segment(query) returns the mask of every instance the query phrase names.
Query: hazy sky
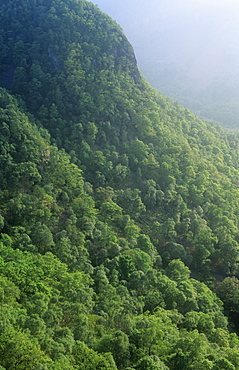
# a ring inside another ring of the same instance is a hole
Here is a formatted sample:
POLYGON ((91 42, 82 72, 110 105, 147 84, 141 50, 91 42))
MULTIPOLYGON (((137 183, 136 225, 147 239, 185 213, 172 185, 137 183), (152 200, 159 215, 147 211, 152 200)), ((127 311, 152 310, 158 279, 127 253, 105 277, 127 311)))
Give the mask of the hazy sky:
POLYGON ((150 57, 173 58, 180 53, 180 50, 184 52, 189 48, 194 51, 204 47, 207 42, 214 42, 225 47, 225 43, 231 43, 235 45, 239 31, 238 25, 239 21, 239 0, 132 0, 94 0, 93 3, 97 4, 101 10, 108 14, 121 25, 126 35, 135 48, 136 55, 141 59, 150 57))
POLYGON ((239 70, 239 0, 94 0, 93 3, 97 4, 101 10, 109 15, 120 24, 134 48, 139 65, 142 70, 150 63, 174 63, 186 71, 191 84, 199 80, 202 85, 208 84, 217 75, 231 70, 239 70))

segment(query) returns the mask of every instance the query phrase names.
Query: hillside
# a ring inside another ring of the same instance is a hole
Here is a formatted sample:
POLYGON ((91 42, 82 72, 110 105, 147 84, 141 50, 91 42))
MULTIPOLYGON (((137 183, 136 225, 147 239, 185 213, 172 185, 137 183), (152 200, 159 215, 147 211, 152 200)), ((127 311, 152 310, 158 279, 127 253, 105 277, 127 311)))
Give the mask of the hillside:
POLYGON ((62 369, 77 370, 117 370, 239 369, 238 307, 238 248, 239 170, 238 139, 214 124, 201 121, 188 110, 158 93, 140 74, 132 48, 119 26, 92 4, 83 0, 0 0, 0 42, 2 51, 0 57, 0 181, 1 185, 0 210, 1 245, 0 250, 0 364, 3 369, 50 370, 62 369))

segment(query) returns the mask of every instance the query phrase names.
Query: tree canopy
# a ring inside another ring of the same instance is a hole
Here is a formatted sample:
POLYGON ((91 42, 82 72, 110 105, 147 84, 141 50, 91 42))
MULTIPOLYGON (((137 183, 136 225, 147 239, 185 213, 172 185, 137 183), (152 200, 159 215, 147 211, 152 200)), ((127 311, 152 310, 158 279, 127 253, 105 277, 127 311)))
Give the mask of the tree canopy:
POLYGON ((238 279, 239 140, 211 122, 203 122, 186 109, 163 96, 151 87, 139 72, 132 48, 118 25, 91 3, 81 0, 0 0, 0 82, 0 280, 0 365, 4 369, 46 370, 145 369, 239 369, 238 279))

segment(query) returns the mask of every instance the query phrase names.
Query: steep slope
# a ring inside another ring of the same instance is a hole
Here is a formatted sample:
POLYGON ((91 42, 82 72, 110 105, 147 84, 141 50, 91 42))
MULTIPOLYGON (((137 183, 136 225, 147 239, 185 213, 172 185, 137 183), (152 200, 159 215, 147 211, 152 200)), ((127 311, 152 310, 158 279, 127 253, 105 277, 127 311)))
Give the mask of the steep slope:
MULTIPOLYGON (((139 73, 132 49, 119 27, 90 3, 78 0, 58 1, 41 0, 31 1, 1 1, 0 25, 1 45, 0 68, 2 84, 15 98, 0 89, 1 193, 0 205, 1 249, 0 263, 2 316, 0 343, 1 365, 8 369, 93 369, 173 369, 239 368, 237 335, 229 333, 221 302, 207 286, 190 277, 190 268, 198 279, 203 279, 214 289, 212 273, 237 274, 238 240, 238 139, 212 124, 200 121, 189 111, 165 98, 152 89, 139 73)), ((228 314, 239 310, 237 301, 238 279, 230 277, 216 288, 221 298, 226 301, 229 286, 228 314)), ((235 317, 231 315, 236 329, 238 329, 235 317)))
POLYGON ((83 188, 93 191, 88 184, 84 184, 81 172, 66 153, 50 145, 48 132, 36 128, 18 106, 16 100, 0 89, 1 193, 0 296, 1 301, 0 354, 2 369, 78 369, 82 370, 101 369, 124 369, 126 365, 136 369, 178 369, 178 364, 198 366, 224 364, 239 365, 236 355, 238 351, 239 339, 227 331, 227 321, 222 312, 222 302, 202 283, 190 278, 190 270, 179 260, 173 260, 163 271, 161 259, 147 235, 142 234, 129 215, 123 214, 123 209, 109 199, 113 189, 97 189, 98 212, 92 199, 83 188))
MULTIPOLYGON (((149 86, 139 74, 132 49, 119 27, 89 2, 63 1, 10 2, 3 5, 1 16, 2 53, 0 62, 3 85, 8 86, 13 94, 20 97, 37 124, 48 129, 54 142, 72 155, 74 162, 83 169, 85 178, 94 188, 110 186, 114 189, 113 199, 139 222, 149 232, 161 253, 168 250, 168 242, 177 243, 185 255, 184 261, 188 263, 194 253, 198 254, 195 240, 197 234, 191 225, 198 222, 205 226, 210 235, 210 243, 204 241, 199 247, 207 250, 203 255, 210 256, 215 267, 219 264, 224 272, 236 271, 237 246, 238 172, 238 142, 233 136, 227 135, 215 126, 201 122, 188 111, 161 96, 149 86), (147 220, 151 216, 150 224, 164 230, 166 221, 171 225, 172 233, 165 231, 162 237, 149 230, 147 220), (233 226, 221 229, 225 217, 233 226), (231 253, 222 253, 225 243, 230 245, 231 253)), ((203 260, 192 265, 202 268, 207 260, 203 260)), ((173 257, 183 257, 177 254, 173 257)))

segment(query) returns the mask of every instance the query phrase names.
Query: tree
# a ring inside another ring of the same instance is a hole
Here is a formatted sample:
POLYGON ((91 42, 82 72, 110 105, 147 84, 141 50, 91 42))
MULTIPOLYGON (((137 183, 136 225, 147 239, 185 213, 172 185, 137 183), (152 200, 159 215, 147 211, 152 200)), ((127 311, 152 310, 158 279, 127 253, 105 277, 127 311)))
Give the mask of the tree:
POLYGON ((13 329, 9 329, 0 336, 0 348, 1 364, 5 367, 10 370, 16 369, 23 370, 29 369, 30 370, 34 370, 37 365, 44 364, 51 364, 51 360, 42 352, 39 345, 36 340, 30 337, 24 332, 18 332, 13 329))
POLYGON ((32 238, 33 243, 37 246, 38 250, 40 253, 44 253, 48 251, 51 251, 54 245, 53 236, 49 228, 44 224, 39 223, 36 225, 36 229, 33 231, 31 236, 32 238))
POLYGON ((138 361, 139 362, 135 365, 135 369, 138 370, 165 370, 170 369, 156 356, 146 356, 144 357, 138 361))
POLYGON ((116 364, 119 369, 125 369, 129 361, 129 355, 130 357, 129 348, 129 340, 127 335, 121 331, 117 330, 111 335, 106 335, 101 338, 96 345, 96 349, 100 352, 111 352, 114 358, 116 364))
POLYGON ((215 370, 219 370, 223 369, 228 370, 236 370, 235 366, 229 361, 225 358, 219 358, 214 361, 213 368, 211 369, 215 370))
POLYGON ((148 254, 151 258, 153 262, 154 261, 156 257, 157 253, 157 251, 155 247, 152 243, 148 235, 142 234, 138 236, 137 243, 137 247, 148 254))
POLYGON ((82 370, 93 370, 97 369, 104 370, 117 370, 117 368, 114 361, 110 355, 111 354, 99 354, 93 350, 87 347, 83 342, 77 341, 73 349, 74 362, 77 367, 77 369, 82 370))
POLYGON ((141 250, 137 248, 131 250, 127 253, 132 257, 134 263, 137 270, 140 270, 144 272, 147 272, 147 270, 151 269, 153 265, 153 263, 151 258, 148 254, 141 250))
POLYGON ((170 261, 170 262, 165 271, 168 277, 173 280, 178 281, 187 280, 190 276, 190 269, 186 266, 184 264, 181 260, 177 259, 170 261))
POLYGON ((112 201, 108 201, 108 202, 102 204, 101 207, 101 213, 104 220, 114 220, 116 217, 121 215, 122 213, 122 208, 112 201))
POLYGON ((129 255, 125 254, 123 254, 118 257, 118 264, 119 278, 122 280, 128 280, 130 277, 131 273, 133 273, 136 269, 136 267, 133 259, 134 258, 129 255))

